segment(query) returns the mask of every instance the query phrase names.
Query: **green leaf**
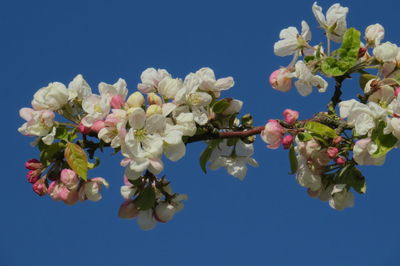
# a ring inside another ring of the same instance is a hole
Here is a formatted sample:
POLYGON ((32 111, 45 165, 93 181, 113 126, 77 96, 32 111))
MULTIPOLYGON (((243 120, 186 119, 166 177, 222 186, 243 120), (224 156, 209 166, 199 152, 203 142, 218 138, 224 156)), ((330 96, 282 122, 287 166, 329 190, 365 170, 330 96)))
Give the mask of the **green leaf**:
POLYGON ((253 123, 253 118, 250 114, 246 114, 242 116, 241 121, 242 125, 246 127, 252 127, 253 123))
POLYGON ((64 148, 65 148, 65 144, 61 142, 53 143, 50 145, 43 144, 41 140, 39 144, 40 154, 40 161, 43 163, 47 166, 59 156, 57 155, 61 155, 64 148))
POLYGON ((64 156, 68 164, 74 172, 75 171, 82 179, 87 180, 88 164, 87 156, 84 150, 78 145, 74 143, 68 142, 64 153, 64 156))
POLYGON ((324 137, 335 138, 337 135, 334 129, 331 128, 323 124, 316 122, 312 121, 305 123, 305 129, 306 129, 311 132, 318 134, 324 137))
POLYGON ((376 79, 377 77, 377 76, 367 73, 365 73, 360 75, 359 84, 361 89, 364 90, 365 87, 368 81, 372 79, 376 79))
POLYGON ((298 136, 298 137, 301 142, 305 142, 310 140, 313 139, 312 135, 310 133, 304 132, 303 133, 299 133, 298 136))
POLYGON ((315 59, 315 56, 306 56, 305 55, 304 60, 306 63, 315 59))
POLYGON ((295 174, 297 172, 298 164, 298 163, 295 151, 293 146, 292 146, 289 151, 289 156, 291 172, 290 174, 295 174))
POLYGON ((96 167, 100 164, 100 158, 96 157, 95 156, 95 161, 94 163, 88 162, 88 168, 91 169, 95 168, 96 167))
POLYGON ((321 69, 326 75, 333 76, 339 76, 343 75, 351 68, 355 65, 358 59, 358 53, 360 46, 360 32, 353 28, 349 28, 345 33, 343 37, 343 41, 341 47, 337 51, 338 56, 339 54, 339 59, 332 57, 328 57, 323 61, 321 65, 321 69))
POLYGON ((390 133, 391 134, 384 134, 384 128, 386 127, 386 123, 384 121, 380 121, 378 125, 374 130, 371 137, 372 141, 378 146, 377 150, 371 156, 374 158, 379 158, 386 155, 386 153, 387 153, 394 148, 397 142, 397 138, 390 133))
POLYGON ((206 167, 207 163, 210 158, 213 151, 218 145, 221 141, 222 140, 211 140, 206 148, 203 152, 200 157, 200 166, 204 173, 207 173, 206 167))
POLYGON ((149 185, 142 191, 136 200, 136 202, 135 202, 137 206, 140 210, 147 210, 152 208, 155 204, 156 198, 156 194, 154 189, 153 186, 149 185))
POLYGON ((353 28, 348 28, 343 36, 343 40, 341 46, 338 50, 338 52, 341 61, 346 61, 351 64, 354 65, 358 59, 358 55, 360 47, 360 32, 357 30, 353 28))
POLYGON ((360 170, 355 167, 354 164, 348 164, 342 168, 338 175, 338 177, 335 181, 336 183, 341 184, 345 184, 351 187, 357 192, 361 194, 365 194, 366 192, 366 185, 365 178, 360 171, 360 170))
POLYGON ((215 113, 220 114, 218 113, 223 113, 230 105, 230 103, 231 99, 226 98, 221 100, 220 100, 216 102, 215 103, 212 108, 215 113))

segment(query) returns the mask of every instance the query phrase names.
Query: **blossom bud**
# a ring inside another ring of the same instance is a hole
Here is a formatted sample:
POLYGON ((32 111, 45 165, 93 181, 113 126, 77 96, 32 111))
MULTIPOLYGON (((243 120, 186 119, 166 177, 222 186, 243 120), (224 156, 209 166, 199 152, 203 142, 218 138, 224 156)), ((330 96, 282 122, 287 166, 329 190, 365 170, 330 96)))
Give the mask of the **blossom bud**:
POLYGON ((274 149, 278 148, 282 141, 283 133, 284 135, 285 130, 279 123, 277 120, 269 120, 265 127, 265 129, 261 132, 261 136, 264 141, 268 144, 270 145, 266 146, 269 148, 274 149))
POLYGON ((365 38, 370 46, 375 46, 380 44, 380 42, 384 37, 384 27, 379 24, 375 24, 367 27, 365 31, 365 38))
POLYGON ((87 134, 89 134, 91 130, 91 128, 89 127, 83 126, 85 125, 81 122, 78 127, 79 132, 86 135, 87 134))
POLYGON ((360 49, 359 47, 358 56, 359 58, 363 57, 366 53, 367 52, 367 48, 363 47, 361 47, 360 49))
POLYGON ((42 168, 43 168, 43 164, 39 161, 36 159, 31 159, 25 162, 25 168, 29 169, 30 170, 36 170, 42 168))
POLYGON ((146 112, 146 116, 148 117, 155 114, 162 114, 162 108, 158 105, 152 104, 154 105, 150 105, 147 109, 146 112))
POLYGON ((73 170, 69 169, 64 169, 61 171, 60 178, 61 182, 68 188, 72 190, 76 188, 77 188, 79 180, 79 179, 77 175, 73 170))
POLYGON ((173 217, 175 213, 175 209, 174 206, 166 202, 160 202, 155 209, 155 216, 156 220, 160 222, 165 223, 171 220, 173 217))
POLYGON ((290 125, 294 124, 297 120, 299 116, 299 112, 289 109, 285 109, 283 113, 284 118, 285 122, 289 124, 290 125))
POLYGON ((341 165, 345 164, 346 160, 344 157, 339 157, 336 159, 336 163, 339 165, 341 165))
POLYGON ((378 61, 385 62, 392 62, 396 60, 397 52, 398 54, 398 49, 397 45, 389 42, 386 42, 374 48, 373 53, 375 57, 378 61))
POLYGON ((120 109, 124 106, 125 102, 123 97, 120 95, 116 95, 112 97, 111 100, 110 104, 113 109, 120 109))
POLYGON ((157 105, 161 106, 162 105, 162 101, 161 97, 154 93, 149 93, 147 96, 147 100, 149 105, 157 105))
POLYGON ((126 102, 130 108, 140 107, 144 105, 145 99, 143 95, 139 92, 137 91, 130 95, 126 102))
POLYGON ((38 180, 32 185, 32 187, 34 192, 40 196, 47 194, 47 189, 44 181, 45 179, 43 178, 38 180))
POLYGON ((289 149, 291 147, 293 140, 293 136, 291 135, 287 135, 283 138, 282 142, 284 149, 289 149))
POLYGON ((309 188, 307 190, 308 195, 313 198, 315 198, 319 196, 320 192, 320 190, 318 190, 314 191, 309 188))
POLYGON ((139 213, 139 211, 133 201, 134 200, 128 200, 121 204, 120 208, 119 209, 118 215, 120 218, 127 219, 135 218, 139 213))
POLYGON ((397 98, 400 93, 400 87, 397 87, 395 90, 395 95, 397 98))
POLYGON ((140 211, 137 220, 137 222, 139 226, 142 230, 149 230, 153 229, 156 225, 156 221, 154 217, 153 216, 153 212, 150 208, 150 210, 146 210, 140 211))
POLYGON ((337 155, 339 151, 338 148, 334 147, 330 147, 327 149, 327 153, 328 155, 331 159, 336 158, 337 155))
POLYGON ((343 140, 344 139, 340 136, 338 136, 333 139, 333 144, 336 145, 340 144, 343 140))
POLYGON ((27 174, 27 179, 29 183, 34 184, 39 179, 41 171, 41 169, 37 169, 35 170, 30 170, 27 174))
POLYGON ((286 92, 290 90, 292 86, 292 79, 290 75, 290 70, 289 72, 286 68, 282 68, 277 70, 276 70, 270 75, 269 80, 270 85, 276 90, 284 92, 286 92))
POLYGON ((95 122, 94 122, 92 126, 91 125, 91 130, 97 133, 102 129, 105 127, 105 122, 103 120, 99 120, 95 122))

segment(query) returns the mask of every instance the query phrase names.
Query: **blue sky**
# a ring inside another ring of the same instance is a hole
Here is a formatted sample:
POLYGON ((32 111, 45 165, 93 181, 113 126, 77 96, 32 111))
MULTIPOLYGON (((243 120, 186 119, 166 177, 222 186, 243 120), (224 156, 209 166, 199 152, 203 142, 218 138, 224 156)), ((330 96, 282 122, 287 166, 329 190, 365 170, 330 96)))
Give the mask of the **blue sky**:
MULTIPOLYGON (((103 165, 91 173, 91 177, 104 176, 112 186, 103 193, 103 200, 97 203, 87 202, 70 207, 35 195, 25 178, 24 160, 38 156, 38 151, 28 146, 31 139, 22 136, 15 130, 24 122, 18 116, 19 108, 30 105, 33 92, 52 81, 67 83, 78 73, 82 74, 94 89, 100 81, 111 83, 122 77, 133 91, 143 70, 148 67, 165 68, 175 76, 181 77, 204 66, 213 67, 218 77, 233 76, 237 85, 224 95, 242 99, 245 103, 243 111, 253 113, 257 125, 262 125, 270 118, 279 118, 285 108, 298 109, 302 119, 324 109, 332 91, 332 85, 326 94, 313 93, 310 97, 302 97, 294 90, 286 94, 273 91, 267 84, 268 74, 279 66, 288 64, 290 59, 274 57, 272 47, 283 27, 298 26, 303 18, 312 26, 314 44, 323 39, 311 12, 312 1, 167 1, 1 1, 0 6, 0 71, 3 121, 2 132, 2 180, 0 232, 0 265, 8 266, 43 265, 142 265, 328 265, 400 265, 400 214, 397 194, 400 186, 398 150, 389 154, 385 167, 363 167, 368 187, 366 196, 356 196, 355 207, 341 212, 332 210, 327 204, 308 197, 289 172, 287 153, 281 149, 270 151, 257 139, 255 156, 261 167, 250 170, 242 183, 220 170, 203 174, 198 164, 198 156, 204 144, 196 143, 179 163, 166 163, 166 171, 175 191, 190 195, 185 208, 170 222, 148 232, 140 231, 135 221, 118 219, 117 211, 122 199, 119 193, 123 171, 119 164, 120 157, 107 152, 102 156, 103 165)), ((400 32, 398 19, 399 1, 341 1, 342 5, 350 7, 348 24, 363 31, 367 25, 379 22, 387 29, 385 39, 399 44, 400 32)), ((345 84, 345 98, 358 89, 355 80, 345 84)), ((325 10, 335 1, 320 1, 325 10)))

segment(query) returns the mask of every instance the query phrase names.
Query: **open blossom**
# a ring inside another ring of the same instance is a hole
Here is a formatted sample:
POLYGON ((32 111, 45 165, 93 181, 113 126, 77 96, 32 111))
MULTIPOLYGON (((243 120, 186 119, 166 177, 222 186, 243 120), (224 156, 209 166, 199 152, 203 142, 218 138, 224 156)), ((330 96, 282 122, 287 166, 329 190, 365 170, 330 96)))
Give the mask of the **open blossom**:
POLYGON ((301 34, 300 35, 296 27, 289 27, 280 31, 279 38, 282 39, 274 44, 274 53, 278 56, 285 56, 297 53, 307 47, 308 47, 308 43, 311 39, 311 32, 308 24, 304 21, 301 22, 302 28, 301 34))
POLYGON ((261 133, 261 137, 268 145, 267 147, 271 149, 275 149, 279 147, 282 142, 282 139, 285 132, 285 130, 280 124, 277 120, 269 120, 267 124, 266 123, 265 128, 261 133))
POLYGON ((168 76, 166 77, 165 77, 159 82, 158 87, 158 93, 163 97, 166 99, 174 99, 176 95, 177 92, 182 88, 183 84, 182 80, 177 78, 175 79, 168 76))
POLYGON ((373 47, 379 45, 381 41, 384 37, 384 30, 383 26, 377 23, 378 24, 374 24, 367 27, 365 31, 365 38, 368 44, 369 45, 373 47))
POLYGON ((364 88, 364 93, 369 94, 368 100, 379 104, 387 104, 392 102, 392 101, 395 97, 395 90, 389 85, 380 84, 379 80, 375 79, 370 79, 366 84, 364 88), (372 90, 376 90, 376 91, 371 94, 372 90))
POLYGON ((146 70, 142 72, 141 77, 141 79, 142 83, 139 83, 137 87, 140 92, 144 93, 157 92, 157 88, 159 84, 163 79, 167 77, 171 77, 171 75, 164 69, 159 69, 157 70, 153 68, 147 68, 146 70))
POLYGON ((61 172, 60 176, 60 180, 67 188, 71 190, 75 190, 78 186, 79 182, 79 179, 77 175, 73 170, 69 169, 63 169, 61 172))
POLYGON ((98 133, 98 137, 104 141, 106 143, 111 143, 111 148, 116 148, 120 146, 121 141, 118 134, 119 130, 125 130, 125 128, 127 121, 127 113, 125 110, 117 109, 113 109, 111 114, 108 115, 104 121, 104 126, 102 127, 98 133))
POLYGON ((215 77, 214 71, 211 68, 205 67, 197 71, 195 74, 199 77, 200 81, 199 89, 203 91, 206 91, 212 93, 215 97, 219 97, 220 96, 220 92, 223 91, 227 90, 234 86, 234 81, 232 77, 229 77, 221 78, 217 80, 215 77))
POLYGON ((397 45, 390 42, 386 42, 382 44, 381 44, 373 49, 373 53, 375 57, 378 61, 385 62, 396 62, 396 57, 399 51, 399 49, 397 45))
POLYGON ((370 138, 363 138, 365 139, 361 139, 356 142, 353 148, 353 157, 356 162, 360 165, 382 165, 385 161, 385 156, 374 158, 372 155, 377 151, 378 147, 370 138))
POLYGON ((296 72, 296 76, 298 79, 295 83, 295 85, 300 95, 305 96, 309 95, 312 91, 312 87, 317 87, 319 92, 325 92, 328 85, 328 84, 321 76, 317 75, 313 75, 311 71, 306 65, 303 61, 298 61, 295 66, 296 72))
POLYGON ((276 90, 280 91, 285 92, 289 91, 292 87, 292 83, 293 73, 286 68, 281 68, 272 72, 269 78, 269 82, 272 87, 276 90))
POLYGON ((337 184, 336 186, 335 184, 331 193, 332 197, 329 201, 329 205, 333 208, 337 210, 342 210, 349 207, 353 207, 354 205, 354 196, 352 192, 348 191, 345 184, 337 184))
POLYGON ((331 6, 328 10, 325 17, 320 6, 319 7, 315 1, 312 7, 312 10, 316 19, 319 24, 328 34, 329 39, 335 42, 341 42, 344 34, 347 29, 347 25, 346 18, 348 11, 348 7, 343 7, 337 3, 331 6))
POLYGON ((209 167, 212 170, 216 170, 220 168, 220 167, 224 167, 229 174, 241 180, 243 180, 247 173, 247 164, 257 168, 258 164, 257 161, 251 157, 254 152, 253 144, 247 144, 240 140, 233 146, 227 146, 227 140, 223 140, 219 145, 213 152, 210 159, 211 163, 209 167))
POLYGON ((88 83, 86 82, 81 74, 79 74, 69 83, 68 87, 68 91, 69 95, 68 100, 72 100, 76 98, 80 100, 82 100, 92 94, 92 91, 88 83))
POLYGON ((347 121, 350 126, 354 126, 355 133, 360 136, 368 134, 372 132, 376 125, 376 120, 386 118, 386 111, 377 104, 373 102, 371 102, 364 104, 352 99, 353 100, 343 101, 339 104, 340 118, 347 118, 347 121))
POLYGON ((90 127, 92 126, 94 122, 104 119, 108 114, 109 113, 111 108, 110 104, 110 100, 106 95, 102 96, 101 96, 93 94, 84 99, 82 105, 83 110, 88 114, 82 119, 83 126, 90 127))
POLYGON ((48 145, 52 144, 54 140, 55 133, 54 120, 55 115, 52 111, 48 110, 42 110, 36 111, 30 108, 21 108, 20 111, 20 116, 27 121, 27 122, 22 125, 18 130, 21 134, 28 136, 35 136, 42 137, 43 142, 48 145))
POLYGON ((32 107, 36 110, 44 110, 46 109, 54 111, 61 109, 68 101, 69 94, 64 84, 57 82, 52 82, 54 83, 49 83, 49 85, 40 89, 34 94, 34 98, 32 102, 32 107))

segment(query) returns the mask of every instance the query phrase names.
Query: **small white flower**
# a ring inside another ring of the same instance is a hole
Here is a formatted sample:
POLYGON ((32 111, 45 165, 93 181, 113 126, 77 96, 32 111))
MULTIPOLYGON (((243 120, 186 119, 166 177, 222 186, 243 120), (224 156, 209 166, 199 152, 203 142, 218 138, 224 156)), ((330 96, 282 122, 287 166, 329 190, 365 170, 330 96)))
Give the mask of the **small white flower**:
POLYGON ((110 98, 107 96, 101 96, 94 94, 92 94, 84 99, 82 103, 82 107, 83 109, 87 114, 82 120, 83 125, 87 127, 88 127, 92 126, 94 122, 104 119, 108 114, 109 113, 111 108, 110 105, 110 98))
POLYGON ((365 31, 365 38, 368 44, 369 45, 373 47, 380 44, 381 41, 384 37, 384 30, 383 26, 377 23, 378 24, 374 24, 367 27, 365 31))
POLYGON ((182 80, 180 79, 174 79, 168 76, 167 76, 160 81, 158 85, 158 93, 166 99, 174 99, 176 95, 177 92, 182 88, 183 84, 182 80))
POLYGON ((143 230, 150 230, 154 228, 157 224, 157 223, 153 215, 153 210, 149 209, 151 210, 144 210, 140 211, 138 216, 137 219, 137 223, 139 227, 143 230))
POLYGON ((103 178, 99 177, 97 177, 89 180, 83 184, 79 191, 79 198, 82 202, 83 201, 87 199, 93 201, 98 201, 102 199, 101 191, 101 187, 102 185, 108 188, 109 186, 108 182, 103 178))
POLYGON ((166 77, 171 77, 171 75, 164 69, 159 69, 157 70, 153 68, 147 68, 146 70, 142 72, 141 77, 141 79, 142 83, 139 83, 137 87, 140 92, 144 93, 157 92, 157 88, 160 82, 161 81, 166 77))
POLYGON ((217 80, 216 80, 214 72, 211 68, 205 67, 197 71, 195 74, 199 77, 200 81, 199 89, 203 91, 205 91, 213 93, 215 97, 219 97, 221 91, 227 90, 234 86, 234 81, 232 77, 221 78, 217 80))
POLYGON ((308 47, 308 43, 311 39, 311 33, 308 23, 302 20, 302 31, 300 35, 296 27, 289 27, 280 31, 279 38, 282 39, 274 44, 274 51, 275 55, 280 56, 287 56, 292 54, 297 53, 308 47))
POLYGON ((66 103, 67 105, 69 95, 67 90, 64 84, 57 82, 52 82, 54 83, 49 83, 49 85, 40 89, 34 94, 34 98, 32 102, 32 105, 35 110, 43 110, 48 109, 54 111, 61 109, 66 103))
POLYGON ((69 96, 68 100, 72 100, 76 98, 80 100, 82 100, 92 94, 92 91, 88 83, 84 80, 82 75, 78 74, 69 84, 68 86, 68 90, 69 96))
POLYGON ((18 130, 21 134, 28 136, 35 136, 42 137, 43 142, 48 145, 52 144, 57 129, 53 127, 55 114, 49 110, 44 110, 36 111, 30 108, 22 108, 20 111, 20 115, 23 119, 28 121, 22 125, 18 130))
POLYGON ((295 83, 295 85, 300 95, 305 96, 309 95, 312 91, 312 87, 317 87, 319 92, 325 92, 328 85, 328 84, 321 76, 317 75, 313 75, 309 68, 306 65, 303 61, 298 61, 295 66, 296 72, 296 76, 298 79, 295 83))
POLYGON ((382 165, 385 161, 386 156, 384 156, 377 158, 373 158, 371 155, 375 153, 378 147, 377 146, 370 138, 363 138, 365 139, 358 140, 355 144, 353 148, 353 157, 356 162, 360 165, 382 165))
POLYGON ((320 189, 322 185, 321 178, 321 176, 312 172, 308 165, 307 159, 303 156, 299 154, 297 157, 298 163, 298 168, 296 174, 296 179, 299 184, 304 187, 309 188, 313 191, 316 191, 320 189))
POLYGON ((375 57, 377 60, 385 63, 388 62, 394 62, 396 61, 396 57, 399 52, 399 49, 397 45, 390 42, 386 42, 378 46, 373 49, 373 53, 375 57))
POLYGON ((327 32, 329 39, 335 42, 341 42, 344 34, 347 28, 346 18, 348 11, 348 7, 343 7, 337 3, 331 6, 328 10, 325 17, 320 6, 317 5, 315 1, 312 7, 312 10, 317 21, 322 28, 327 32))
POLYGON ((354 205, 354 197, 353 193, 347 190, 345 184, 337 184, 336 186, 335 184, 331 193, 332 197, 329 201, 329 205, 333 208, 337 210, 342 210, 349 207, 353 207, 354 205))
POLYGON ((98 87, 101 96, 110 99, 110 101, 113 96, 121 96, 124 100, 127 96, 128 92, 127 85, 125 80, 120 78, 117 82, 111 85, 103 82, 99 83, 98 87))

